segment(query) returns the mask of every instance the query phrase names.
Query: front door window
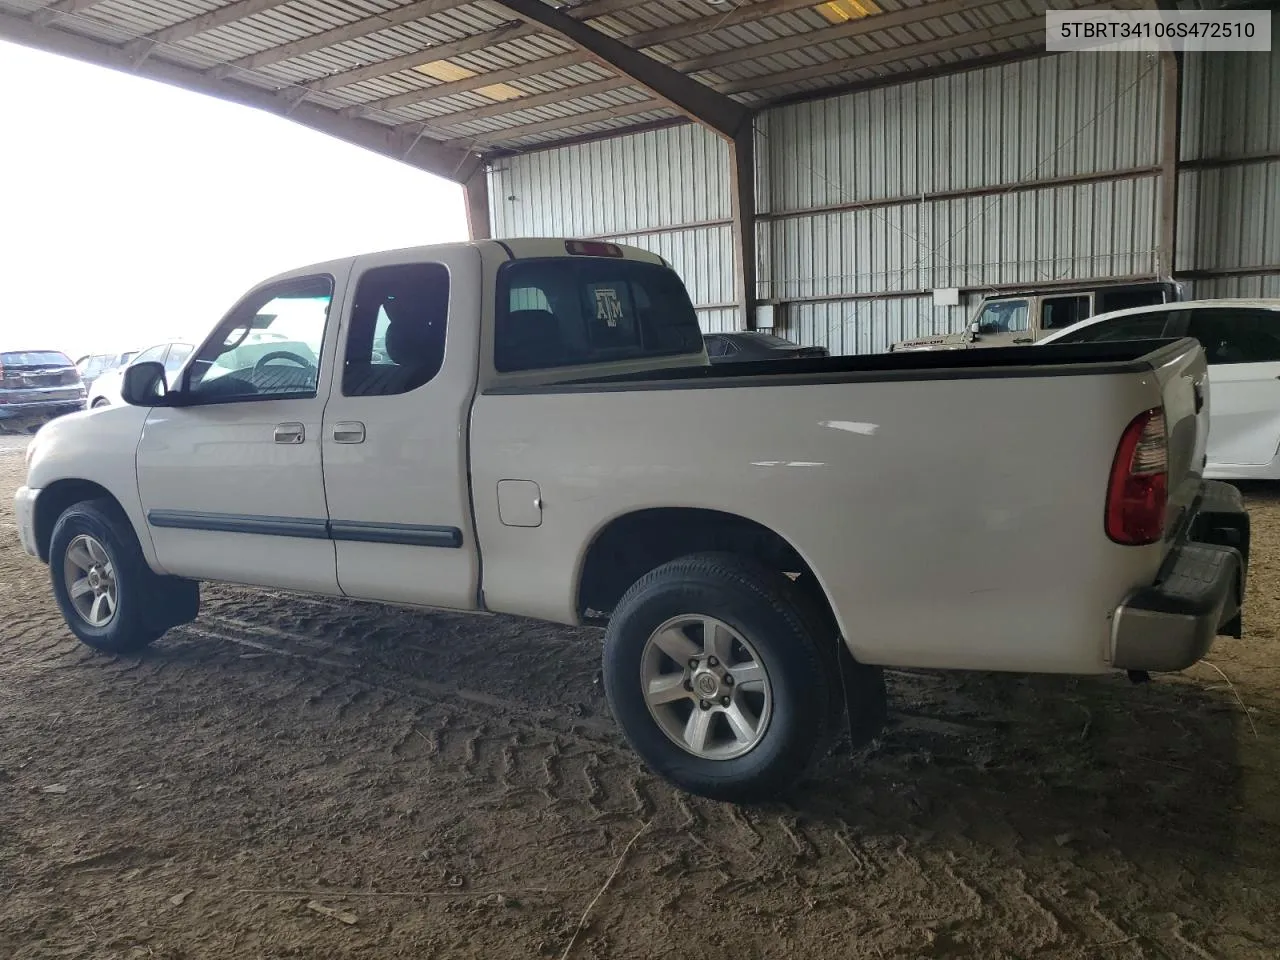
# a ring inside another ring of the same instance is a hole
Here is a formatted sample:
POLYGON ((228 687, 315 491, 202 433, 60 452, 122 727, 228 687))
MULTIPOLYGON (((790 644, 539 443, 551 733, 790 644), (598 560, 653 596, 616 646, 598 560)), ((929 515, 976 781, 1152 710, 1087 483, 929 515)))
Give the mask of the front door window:
POLYGON ((321 350, 334 285, 330 277, 311 277, 288 281, 255 293, 235 308, 197 353, 186 374, 185 392, 193 402, 215 403, 316 396, 321 350))

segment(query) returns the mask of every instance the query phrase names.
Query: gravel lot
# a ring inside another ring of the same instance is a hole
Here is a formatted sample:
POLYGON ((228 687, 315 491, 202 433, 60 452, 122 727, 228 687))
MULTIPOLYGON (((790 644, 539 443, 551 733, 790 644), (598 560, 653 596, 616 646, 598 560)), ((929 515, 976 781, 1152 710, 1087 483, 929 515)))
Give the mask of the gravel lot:
POLYGON ((44 568, 21 555, 6 493, 21 482, 23 439, 0 437, 0 958, 551 957, 844 957, 1274 958, 1280 955, 1280 488, 1249 488, 1255 540, 1246 639, 1218 641, 1209 664, 1137 688, 1122 680, 891 673, 891 727, 860 757, 837 754, 788 802, 750 810, 685 798, 641 770, 614 730, 597 683, 599 635, 508 618, 465 618, 225 587, 206 587, 202 617, 134 659, 96 655, 73 640, 54 609, 44 568), (617 867, 573 944, 580 916, 617 867))

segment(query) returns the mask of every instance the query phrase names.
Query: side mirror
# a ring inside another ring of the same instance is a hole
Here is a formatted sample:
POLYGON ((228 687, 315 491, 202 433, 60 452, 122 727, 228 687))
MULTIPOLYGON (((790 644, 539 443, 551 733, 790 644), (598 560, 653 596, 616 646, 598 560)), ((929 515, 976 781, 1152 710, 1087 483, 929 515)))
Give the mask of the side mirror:
POLYGON ((977 334, 981 332, 980 328, 981 326, 979 322, 975 320, 969 324, 968 331, 972 334, 977 334))
POLYGON ((147 361, 130 365, 124 372, 120 393, 123 400, 129 405, 149 407, 163 404, 167 393, 167 385, 164 365, 157 361, 147 361))

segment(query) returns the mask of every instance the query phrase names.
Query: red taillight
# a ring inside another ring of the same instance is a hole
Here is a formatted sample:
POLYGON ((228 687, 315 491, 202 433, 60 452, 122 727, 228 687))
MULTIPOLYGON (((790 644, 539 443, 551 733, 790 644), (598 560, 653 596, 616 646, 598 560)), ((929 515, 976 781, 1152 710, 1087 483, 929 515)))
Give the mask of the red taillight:
POLYGON ((1106 505, 1106 533, 1113 542, 1128 545, 1143 545, 1159 541, 1163 535, 1168 493, 1168 445, 1163 409, 1151 409, 1137 416, 1125 430, 1117 449, 1111 472, 1106 505))
POLYGON ((623 254, 622 249, 615 244, 599 241, 567 240, 566 249, 569 254, 574 255, 621 258, 623 254))

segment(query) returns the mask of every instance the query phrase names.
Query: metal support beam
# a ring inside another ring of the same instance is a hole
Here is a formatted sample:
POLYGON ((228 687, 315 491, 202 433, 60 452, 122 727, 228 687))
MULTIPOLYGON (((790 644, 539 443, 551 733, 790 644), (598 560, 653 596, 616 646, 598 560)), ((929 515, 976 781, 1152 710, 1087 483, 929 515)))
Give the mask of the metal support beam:
POLYGON ((267 11, 291 0, 237 0, 237 1, 148 34, 147 38, 157 44, 173 44, 197 35, 267 11))
MULTIPOLYGON (((458 40, 431 46, 387 60, 369 64, 316 80, 306 85, 308 90, 321 92, 335 89, 435 61, 472 52, 534 34, 536 29, 517 21, 505 24, 492 30, 468 36, 458 40)), ((442 7, 452 4, 455 0, 443 0, 436 5, 442 7)))
MULTIPOLYGON (((494 147, 514 141, 565 129, 671 109, 670 104, 661 99, 648 99, 639 102, 603 108, 565 118, 524 124, 505 128, 471 138, 475 142, 494 147)), ((470 140, 459 139, 444 142, 448 145, 461 146, 470 140)))
POLYGON ((304 37, 289 43, 269 48, 233 61, 231 66, 239 69, 250 70, 287 60, 423 18, 455 5, 454 0, 444 3, 439 0, 420 0, 414 3, 304 37))
POLYGON ((735 293, 745 330, 756 330, 756 213, 754 127, 749 121, 730 142, 730 169, 731 203, 734 245, 735 293))
MULTIPOLYGON (((851 71, 869 69, 908 59, 946 51, 957 44, 955 36, 896 47, 834 63, 826 63, 740 80, 707 84, 711 89, 727 97, 732 94, 762 90, 804 80, 825 77, 833 73, 846 74, 851 71)), ((391 110, 451 95, 499 80, 526 79, 565 66, 565 54, 524 64, 520 67, 449 84, 439 84, 409 91, 366 104, 370 108, 391 110)), ((1043 34, 1043 22, 1038 20, 1022 20, 992 28, 984 28, 961 36, 969 43, 976 45, 999 39, 1043 34)), ((891 26, 920 16, 919 10, 934 8, 927 5, 852 22, 860 25, 888 19, 891 26)), ((839 36, 828 36, 828 28, 803 35, 814 43, 849 37, 849 23, 835 28, 839 36)), ((760 45, 752 45, 732 51, 739 58, 751 58, 772 48, 775 41, 760 45)), ((446 113, 431 118, 434 126, 448 127, 452 124, 454 114, 446 113)), ((570 116, 562 122, 565 127, 578 126, 582 122, 570 116)), ((697 60, 670 65, 672 70, 698 64, 697 60)), ((577 97, 573 87, 564 90, 565 100, 577 97)), ((487 135, 501 140, 504 130, 494 130, 487 135)), ((518 109, 514 100, 507 103, 511 111, 518 109)), ((625 38, 624 43, 632 44, 635 38, 625 38)), ((552 130, 555 126, 543 126, 543 131, 552 130)), ((793 38, 785 38, 786 44, 792 44, 793 38)), ((944 9, 952 9, 944 3, 944 9)))
POLYGON ((34 12, 31 17, 32 22, 38 26, 46 26, 56 20, 62 14, 74 16, 95 5, 100 0, 54 0, 56 1, 34 12))
POLYGON ((733 140, 741 130, 750 128, 750 111, 733 100, 633 49, 625 43, 602 33, 539 0, 494 0, 498 5, 506 8, 527 21, 537 23, 569 40, 608 66, 629 77, 691 118, 729 140, 733 140))
MULTIPOLYGON (((938 0, 848 21, 840 24, 813 30, 807 30, 773 40, 730 49, 672 63, 673 68, 682 72, 691 73, 789 51, 810 48, 818 45, 903 27, 926 20, 938 19, 960 13, 981 11, 986 7, 1001 4, 1002 0, 938 0)), ((733 23, 738 22, 764 4, 749 4, 735 9, 733 23)), ((648 33, 625 38, 630 46, 646 46, 648 33)))
POLYGON ((345 118, 335 110, 304 102, 291 105, 278 92, 230 80, 215 80, 197 70, 166 61, 154 56, 135 68, 127 49, 50 27, 41 27, 30 21, 7 14, 0 14, 0 37, 22 45, 166 83, 178 87, 282 116, 345 141, 400 160, 419 169, 459 183, 467 182, 481 162, 477 154, 423 138, 411 143, 404 132, 367 120, 345 118))
MULTIPOLYGON (((242 69, 252 69, 295 58, 328 47, 382 31, 401 24, 413 22, 444 10, 463 5, 466 0, 420 0, 405 6, 365 18, 247 56, 234 61, 232 65, 242 69)), ((633 6, 636 0, 588 0, 566 11, 574 19, 583 20, 606 15, 633 6)))
POLYGON ((452 96, 496 84, 522 79, 565 68, 579 65, 583 60, 579 51, 572 51, 524 63, 516 66, 479 74, 459 80, 433 84, 429 87, 417 89, 364 103, 360 107, 370 109, 389 111, 423 101, 452 96))
POLYGON ((1160 176, 1161 210, 1159 257, 1159 271, 1164 277, 1172 279, 1177 269, 1178 208, 1179 198, 1178 194, 1179 164, 1181 144, 1183 57, 1181 53, 1166 51, 1161 53, 1161 172, 1160 176))
MULTIPOLYGON (((760 91, 802 81, 849 74, 854 71, 907 60, 911 58, 946 52, 959 47, 971 47, 1002 40, 1033 38, 1043 39, 1044 23, 1042 19, 1023 19, 951 36, 886 49, 868 55, 851 57, 836 62, 816 64, 775 73, 717 84, 716 89, 726 94, 760 91)), ((752 56, 751 47, 743 51, 744 56, 752 56)))
POLYGON ((487 172, 483 163, 464 185, 464 195, 469 236, 471 240, 490 239, 492 235, 490 224, 490 209, 487 172))
POLYGON ((455 111, 436 118, 437 122, 451 126, 485 118, 518 114, 523 111, 550 104, 570 103, 588 97, 632 86, 634 82, 624 77, 614 77, 608 79, 564 87, 543 93, 520 98, 514 101, 502 101, 484 106, 455 111))

